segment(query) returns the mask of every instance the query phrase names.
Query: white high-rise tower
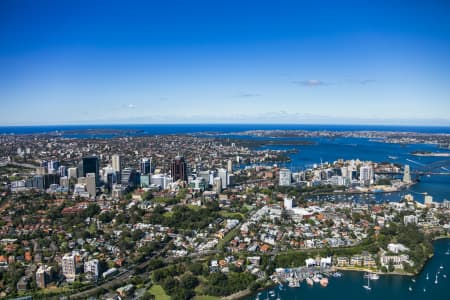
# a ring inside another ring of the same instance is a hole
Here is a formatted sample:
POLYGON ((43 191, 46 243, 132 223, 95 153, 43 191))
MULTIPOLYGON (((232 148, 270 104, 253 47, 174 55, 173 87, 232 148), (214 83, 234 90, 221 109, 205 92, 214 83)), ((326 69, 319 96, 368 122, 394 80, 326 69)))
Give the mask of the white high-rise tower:
POLYGON ((409 184, 412 182, 411 179, 410 170, 410 166, 406 164, 404 167, 404 171, 403 180, 404 183, 409 184))

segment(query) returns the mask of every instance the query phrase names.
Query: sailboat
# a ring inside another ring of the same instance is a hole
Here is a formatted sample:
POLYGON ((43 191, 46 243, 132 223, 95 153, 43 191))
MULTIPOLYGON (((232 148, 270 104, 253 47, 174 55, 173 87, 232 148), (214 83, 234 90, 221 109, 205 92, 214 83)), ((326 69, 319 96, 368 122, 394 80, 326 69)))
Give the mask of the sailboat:
POLYGON ((442 264, 441 263, 440 269, 443 269, 444 268, 442 264))
POLYGON ((429 273, 427 273, 426 278, 426 280, 429 280, 429 273))
POLYGON ((368 280, 367 285, 363 285, 364 288, 369 291, 371 290, 370 283, 370 277, 367 277, 368 280))
POLYGON ((277 291, 277 296, 276 300, 281 300, 281 299, 278 292, 277 291))
POLYGON ((438 284, 438 275, 436 275, 435 280, 435 282, 433 283, 438 284))
POLYGON ((413 290, 411 286, 409 286, 408 290, 409 288, 409 291, 412 291, 413 290))
POLYGON ((445 255, 450 255, 450 247, 445 253, 445 255))

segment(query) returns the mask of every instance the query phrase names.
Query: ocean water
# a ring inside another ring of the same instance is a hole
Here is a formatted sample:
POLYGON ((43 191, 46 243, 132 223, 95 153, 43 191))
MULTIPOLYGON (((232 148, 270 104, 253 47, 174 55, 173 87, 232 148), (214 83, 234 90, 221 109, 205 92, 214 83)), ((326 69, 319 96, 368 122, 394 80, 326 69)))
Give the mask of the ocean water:
POLYGON ((43 133, 59 131, 84 130, 93 129, 142 130, 144 134, 166 134, 207 132, 219 132, 224 133, 251 130, 272 130, 276 129, 289 130, 329 130, 340 131, 363 130, 388 131, 401 131, 431 133, 450 133, 450 127, 428 126, 393 126, 371 125, 338 125, 302 124, 121 124, 123 125, 111 124, 99 125, 61 125, 39 126, 0 126, 0 134, 22 134, 43 133))
MULTIPOLYGON (((416 282, 412 282, 411 277, 392 275, 381 275, 379 280, 373 281, 370 284, 372 288, 369 292, 361 286, 367 284, 367 279, 363 278, 364 273, 345 271, 341 278, 330 278, 328 286, 324 288, 317 284, 310 286, 303 282, 299 288, 290 288, 286 285, 282 291, 277 287, 263 291, 258 298, 255 294, 244 299, 246 300, 257 299, 266 299, 269 290, 273 290, 278 293, 281 299, 311 299, 318 300, 341 299, 351 300, 356 299, 387 299, 404 300, 427 299, 445 300, 450 299, 450 255, 444 254, 450 247, 450 239, 444 239, 434 242, 435 254, 426 264, 422 272, 414 278, 416 282), (437 272, 440 272, 438 276, 438 284, 434 283, 437 272), (425 279, 428 272, 429 280, 425 279), (408 291, 410 286, 413 291, 408 291), (439 269, 442 264, 443 269, 439 269), (445 274, 448 278, 443 278, 445 274)), ((275 300, 276 296, 271 298, 269 294, 269 299, 275 300)))

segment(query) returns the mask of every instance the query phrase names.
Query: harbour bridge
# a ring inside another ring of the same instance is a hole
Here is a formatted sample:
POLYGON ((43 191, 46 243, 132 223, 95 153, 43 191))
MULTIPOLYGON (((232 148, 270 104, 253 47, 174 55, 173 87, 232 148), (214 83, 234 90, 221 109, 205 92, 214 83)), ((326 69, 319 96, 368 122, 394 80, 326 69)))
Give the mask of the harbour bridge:
POLYGON ((427 175, 435 174, 438 175, 450 175, 450 159, 436 161, 428 164, 424 164, 408 159, 409 162, 415 163, 417 167, 413 170, 411 172, 412 175, 420 176, 427 175))
MULTIPOLYGON (((407 158, 407 161, 414 164, 414 169, 411 169, 410 174, 418 178, 422 176, 431 175, 450 175, 450 159, 436 161, 428 164, 424 164, 407 158)), ((395 176, 403 175, 403 171, 398 172, 376 172, 376 174, 392 175, 395 176)))

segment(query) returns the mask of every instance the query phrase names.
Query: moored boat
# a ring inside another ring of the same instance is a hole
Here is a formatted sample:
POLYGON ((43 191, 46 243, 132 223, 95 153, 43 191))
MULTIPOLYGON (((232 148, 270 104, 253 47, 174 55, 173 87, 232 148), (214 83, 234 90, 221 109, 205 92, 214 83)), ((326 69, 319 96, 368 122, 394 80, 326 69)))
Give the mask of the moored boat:
POLYGON ((322 277, 324 278, 320 279, 320 285, 324 287, 327 287, 328 283, 329 282, 327 277, 322 277))

